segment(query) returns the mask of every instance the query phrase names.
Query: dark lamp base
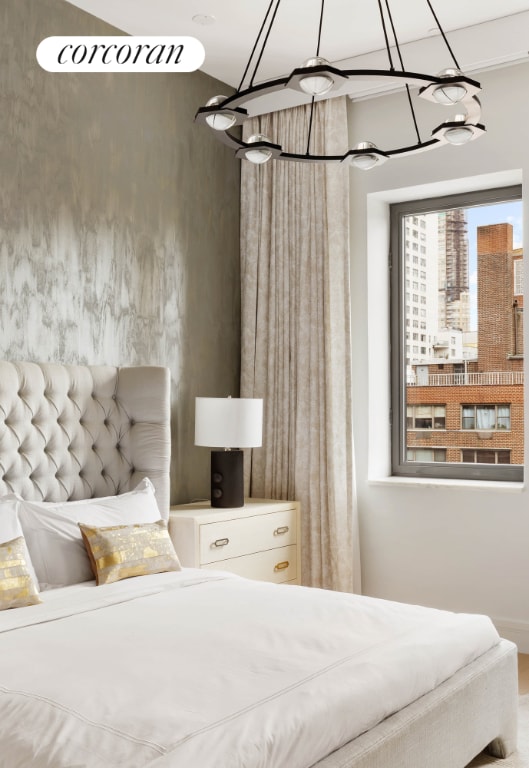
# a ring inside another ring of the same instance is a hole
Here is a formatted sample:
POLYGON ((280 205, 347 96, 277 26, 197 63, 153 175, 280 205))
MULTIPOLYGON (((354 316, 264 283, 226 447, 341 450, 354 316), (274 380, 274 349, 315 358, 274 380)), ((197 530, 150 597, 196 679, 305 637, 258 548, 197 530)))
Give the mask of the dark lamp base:
POLYGON ((244 506, 244 480, 243 459, 244 455, 242 450, 234 450, 224 451, 218 450, 211 452, 211 506, 218 508, 235 508, 244 506))

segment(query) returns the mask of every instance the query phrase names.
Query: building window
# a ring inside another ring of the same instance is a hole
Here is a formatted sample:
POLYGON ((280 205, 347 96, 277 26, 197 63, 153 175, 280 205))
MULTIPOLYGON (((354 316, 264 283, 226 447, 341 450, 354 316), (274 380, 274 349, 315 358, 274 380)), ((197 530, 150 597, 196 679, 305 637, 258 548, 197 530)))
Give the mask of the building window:
POLYGON ((524 272, 523 268, 524 264, 522 259, 518 259, 514 261, 514 292, 515 296, 519 296, 523 295, 524 291, 524 272))
POLYGON ((407 410, 407 428, 416 430, 421 429, 445 429, 446 411, 445 405, 408 405, 407 410))
POLYGON ((391 206, 391 301, 392 471, 394 475, 491 480, 523 481, 524 450, 523 273, 521 185, 400 203, 391 206), (412 292, 414 303, 405 304, 405 270, 413 255, 415 241, 405 239, 406 226, 421 233, 420 297, 412 292), (405 330, 411 321, 415 328, 418 317, 424 336, 420 347, 413 346, 413 358, 406 347, 405 330), (437 449, 430 445, 435 430, 446 430, 448 445, 437 449), (469 431, 477 433, 472 439, 487 444, 469 448, 469 431))
POLYGON ((495 450, 471 449, 462 449, 461 454, 461 461, 469 463, 498 464, 510 464, 510 451, 501 449, 495 450))
POLYGON ((510 405, 462 405, 461 429, 466 430, 511 430, 510 405))
POLYGON ((407 448, 407 460, 411 462, 446 462, 446 448, 407 448))

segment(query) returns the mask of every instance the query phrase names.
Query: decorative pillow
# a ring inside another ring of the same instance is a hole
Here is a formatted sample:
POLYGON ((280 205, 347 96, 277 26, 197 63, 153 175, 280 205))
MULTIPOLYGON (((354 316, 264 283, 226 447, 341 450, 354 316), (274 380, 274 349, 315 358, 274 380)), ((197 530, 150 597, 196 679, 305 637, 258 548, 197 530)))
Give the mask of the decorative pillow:
MULTIPOLYGON (((4 543, 23 536, 23 531, 18 516, 18 506, 19 498, 13 494, 8 494, 0 498, 0 543, 4 543)), ((24 556, 27 568, 33 581, 37 584, 38 580, 25 542, 24 543, 24 556)))
POLYGON ((116 496, 53 504, 46 502, 31 502, 18 499, 18 515, 41 590, 76 584, 93 579, 93 574, 78 524, 80 522, 93 526, 107 526, 156 522, 160 517, 152 483, 145 478, 133 491, 116 496))
POLYGON ((154 523, 139 525, 124 525, 105 527, 93 527, 79 523, 80 528, 96 579, 97 585, 106 584, 132 577, 171 571, 181 570, 179 561, 168 533, 167 523, 161 519, 154 523))
POLYGON ((27 564, 27 551, 24 538, 21 536, 0 544, 0 610, 27 606, 36 604, 41 602, 38 591, 27 564))

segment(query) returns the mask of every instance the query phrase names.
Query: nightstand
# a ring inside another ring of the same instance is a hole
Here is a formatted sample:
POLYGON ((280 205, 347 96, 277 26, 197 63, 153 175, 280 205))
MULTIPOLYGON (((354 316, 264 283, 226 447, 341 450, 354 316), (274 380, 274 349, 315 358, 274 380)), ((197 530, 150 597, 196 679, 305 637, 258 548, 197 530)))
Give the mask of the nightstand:
POLYGON ((300 583, 299 530, 299 502, 252 499, 246 499, 244 507, 224 509, 212 508, 209 501, 172 506, 169 521, 169 532, 182 566, 218 570, 226 570, 248 578, 279 583, 300 583))

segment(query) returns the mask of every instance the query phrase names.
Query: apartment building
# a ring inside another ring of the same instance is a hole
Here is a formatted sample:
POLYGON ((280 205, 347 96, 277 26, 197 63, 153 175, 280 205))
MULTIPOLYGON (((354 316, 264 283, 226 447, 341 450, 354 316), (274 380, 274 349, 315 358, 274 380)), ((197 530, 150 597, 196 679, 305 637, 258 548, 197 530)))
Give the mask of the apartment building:
MULTIPOLYGON (((523 249, 513 249, 513 227, 508 223, 477 227, 477 346, 474 355, 424 360, 413 366, 407 389, 407 443, 409 460, 509 464, 523 464, 524 451, 523 436, 523 249)), ((462 258, 458 260, 453 249, 453 300, 459 302, 454 286, 458 280, 461 294, 468 293, 468 276, 455 268, 466 260, 468 274, 468 257, 465 246, 462 258)), ((464 224, 458 215, 454 220, 457 225, 453 237, 463 243, 464 224)), ((453 332, 449 326, 438 335, 449 335, 453 332)), ((440 230, 448 225, 445 218, 440 224, 440 230)), ((450 255, 446 251, 447 274, 450 255)), ((448 307, 448 282, 447 278, 446 293, 448 307)))

